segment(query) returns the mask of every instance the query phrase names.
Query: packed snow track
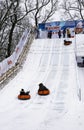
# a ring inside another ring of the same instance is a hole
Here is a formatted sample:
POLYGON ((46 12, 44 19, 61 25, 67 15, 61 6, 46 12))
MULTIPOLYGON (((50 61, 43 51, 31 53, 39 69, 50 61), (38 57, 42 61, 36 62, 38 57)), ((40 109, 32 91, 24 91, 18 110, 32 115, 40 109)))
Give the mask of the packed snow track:
POLYGON ((80 104, 79 99, 77 94, 78 90, 77 73, 77 68, 75 54, 75 43, 74 39, 69 39, 72 40, 72 44, 67 46, 64 46, 63 39, 37 39, 35 40, 34 40, 31 46, 25 62, 22 69, 13 80, 10 81, 0 92, 0 129, 3 130, 63 130, 83 130, 84 126, 82 119, 80 117, 81 113, 79 107, 80 109, 80 104), (18 100, 17 96, 22 87, 25 91, 30 90, 31 99, 29 100, 24 101, 18 100), (50 91, 50 95, 46 96, 40 96, 37 94, 38 88, 38 84, 42 82, 50 91))

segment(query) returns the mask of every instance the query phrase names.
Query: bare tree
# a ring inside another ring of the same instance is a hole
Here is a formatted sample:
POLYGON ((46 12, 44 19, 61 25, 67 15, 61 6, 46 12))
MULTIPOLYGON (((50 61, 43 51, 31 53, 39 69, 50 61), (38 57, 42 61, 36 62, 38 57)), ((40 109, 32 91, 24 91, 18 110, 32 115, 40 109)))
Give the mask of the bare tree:
POLYGON ((1 0, 0 3, 0 46, 4 49, 6 53, 6 57, 9 57, 11 55, 13 46, 15 46, 15 39, 17 38, 19 30, 22 29, 24 24, 26 25, 28 25, 24 23, 26 22, 27 23, 26 21, 27 19, 29 24, 29 21, 33 20, 34 21, 36 26, 38 26, 38 23, 41 22, 45 22, 51 19, 51 18, 56 11, 57 9, 58 0, 23 0, 25 1, 21 0, 1 0))
POLYGON ((22 4, 21 1, 22 0, 2 0, 4 1, 0 1, 0 8, 1 6, 0 11, 0 38, 1 42, 0 44, 3 45, 4 45, 5 42, 7 50, 6 53, 6 57, 9 57, 11 54, 12 49, 10 48, 12 48, 14 44, 13 40, 13 36, 16 29, 17 28, 21 26, 22 26, 22 20, 25 19, 25 18, 28 14, 29 13, 34 10, 36 9, 34 8, 27 7, 26 2, 27 4, 27 0, 24 0, 24 4, 22 5, 20 4, 22 4), (23 6, 23 10, 22 7, 22 6, 23 6))
POLYGON ((58 0, 35 0, 35 3, 34 1, 33 6, 37 9, 35 10, 30 13, 30 17, 34 22, 36 27, 37 27, 39 22, 45 22, 49 20, 50 20, 50 19, 56 11, 57 9, 58 0))
POLYGON ((63 0, 63 3, 61 5, 62 10, 63 9, 65 17, 66 16, 65 18, 68 19, 74 19, 72 20, 77 19, 82 19, 83 21, 84 17, 84 0, 72 0, 74 1, 67 0, 63 0), (66 14, 67 15, 65 15, 65 14, 66 14))

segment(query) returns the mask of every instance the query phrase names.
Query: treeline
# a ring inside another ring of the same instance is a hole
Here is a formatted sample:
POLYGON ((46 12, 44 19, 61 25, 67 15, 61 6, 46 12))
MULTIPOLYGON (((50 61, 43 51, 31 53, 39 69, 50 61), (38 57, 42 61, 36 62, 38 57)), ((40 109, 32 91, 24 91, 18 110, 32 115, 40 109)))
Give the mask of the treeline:
POLYGON ((83 19, 84 15, 83 17, 84 5, 84 1, 82 0, 75 0, 71 1, 67 0, 63 0, 63 3, 58 0, 0 0, 0 61, 1 61, 6 58, 10 56, 14 50, 24 30, 30 26, 38 26, 38 23, 43 23, 47 21, 53 20, 52 19, 54 15, 54 21, 56 16, 55 13, 56 11, 60 9, 62 10, 62 14, 63 16, 63 13, 67 15, 64 16, 66 17, 62 16, 63 20, 70 19, 70 20, 73 19, 78 18, 83 19), (70 11, 74 10, 73 13, 70 11))

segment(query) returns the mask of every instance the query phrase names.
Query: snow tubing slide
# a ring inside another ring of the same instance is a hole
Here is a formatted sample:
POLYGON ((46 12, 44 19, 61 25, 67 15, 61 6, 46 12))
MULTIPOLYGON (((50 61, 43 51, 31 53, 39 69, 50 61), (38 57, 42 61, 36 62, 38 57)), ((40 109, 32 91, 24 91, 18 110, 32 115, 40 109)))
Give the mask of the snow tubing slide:
POLYGON ((38 91, 38 94, 43 96, 51 94, 50 93, 50 91, 48 90, 42 90, 38 91))
POLYGON ((31 98, 31 96, 29 95, 18 95, 18 99, 23 100, 27 100, 31 98))

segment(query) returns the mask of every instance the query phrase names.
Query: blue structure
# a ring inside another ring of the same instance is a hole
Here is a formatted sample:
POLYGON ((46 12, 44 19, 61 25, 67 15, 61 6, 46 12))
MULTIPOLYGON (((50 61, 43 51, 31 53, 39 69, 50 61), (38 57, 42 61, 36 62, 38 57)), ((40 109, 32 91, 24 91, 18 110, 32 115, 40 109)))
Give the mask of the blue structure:
POLYGON ((78 21, 75 20, 73 21, 59 21, 44 23, 40 23, 39 26, 38 26, 41 31, 45 31, 48 32, 52 31, 52 34, 57 34, 59 31, 60 29, 63 34, 63 30, 67 29, 65 30, 69 29, 71 33, 76 32, 73 34, 77 33, 75 34, 82 33, 84 32, 84 20, 76 20, 78 21))

